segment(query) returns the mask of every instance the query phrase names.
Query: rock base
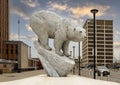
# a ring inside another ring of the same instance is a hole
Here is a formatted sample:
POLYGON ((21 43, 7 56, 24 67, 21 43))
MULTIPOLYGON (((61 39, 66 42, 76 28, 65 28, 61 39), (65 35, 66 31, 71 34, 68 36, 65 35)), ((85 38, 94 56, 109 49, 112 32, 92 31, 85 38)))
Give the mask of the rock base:
POLYGON ((38 52, 40 56, 38 56, 46 72, 48 76, 53 77, 63 77, 67 76, 67 74, 71 71, 75 64, 74 60, 71 59, 65 56, 60 56, 55 53, 54 50, 50 51, 47 50, 41 47, 37 41, 34 43, 36 49, 37 49, 38 52))

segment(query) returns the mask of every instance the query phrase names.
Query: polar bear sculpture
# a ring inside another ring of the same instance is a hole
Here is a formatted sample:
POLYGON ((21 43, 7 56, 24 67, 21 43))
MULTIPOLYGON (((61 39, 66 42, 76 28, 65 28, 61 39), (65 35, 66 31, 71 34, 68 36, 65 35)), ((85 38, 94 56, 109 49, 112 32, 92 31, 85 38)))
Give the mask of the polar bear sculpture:
MULTIPOLYGON (((69 56, 68 51, 69 42, 72 41, 78 42, 83 40, 84 37, 86 37, 86 34, 84 29, 81 29, 77 30, 76 27, 72 21, 72 20, 65 18, 64 18, 60 16, 55 13, 48 11, 41 11, 34 13, 30 18, 30 25, 38 37, 38 40, 41 46, 48 50, 52 50, 51 49, 48 44, 48 40, 49 38, 53 38, 54 39, 54 43, 55 51, 58 55, 63 56, 63 55, 68 56, 69 56), (62 48, 63 54, 61 51, 62 48)), ((78 26, 77 28, 79 28, 78 26)))

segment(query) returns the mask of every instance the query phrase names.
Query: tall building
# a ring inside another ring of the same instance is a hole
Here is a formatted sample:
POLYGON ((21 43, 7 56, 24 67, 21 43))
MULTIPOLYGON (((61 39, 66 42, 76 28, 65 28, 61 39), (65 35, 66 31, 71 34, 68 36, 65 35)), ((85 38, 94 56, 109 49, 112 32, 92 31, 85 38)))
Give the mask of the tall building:
MULTIPOLYGON (((113 63, 113 21, 111 20, 96 20, 96 29, 95 27, 96 33, 95 35, 96 39, 96 65, 104 65, 106 66, 113 63)), ((93 65, 94 47, 94 37, 93 32, 94 30, 93 25, 93 21, 92 19, 88 19, 88 21, 87 19, 83 27, 84 29, 85 27, 87 34, 87 38, 83 40, 83 44, 82 42, 83 46, 82 51, 83 56, 82 63, 84 65, 93 65)))
POLYGON ((5 57, 3 55, 5 51, 4 47, 5 45, 4 46, 4 41, 10 40, 9 39, 9 0, 0 0, 0 59, 5 59, 5 57))
POLYGON ((32 67, 30 66, 29 65, 29 61, 28 57, 30 57, 30 49, 29 51, 30 47, 24 43, 20 41, 9 41, 9 0, 0 0, 0 75, 3 72, 9 72, 15 69, 15 70, 18 69, 25 70, 30 68, 28 67, 32 67))

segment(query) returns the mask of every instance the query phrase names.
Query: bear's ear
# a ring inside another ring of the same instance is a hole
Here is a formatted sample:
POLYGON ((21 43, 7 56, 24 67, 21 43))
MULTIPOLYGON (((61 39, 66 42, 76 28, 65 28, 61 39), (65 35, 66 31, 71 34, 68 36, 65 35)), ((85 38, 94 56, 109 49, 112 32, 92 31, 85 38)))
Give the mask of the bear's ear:
POLYGON ((76 28, 74 28, 74 31, 76 31, 76 28))

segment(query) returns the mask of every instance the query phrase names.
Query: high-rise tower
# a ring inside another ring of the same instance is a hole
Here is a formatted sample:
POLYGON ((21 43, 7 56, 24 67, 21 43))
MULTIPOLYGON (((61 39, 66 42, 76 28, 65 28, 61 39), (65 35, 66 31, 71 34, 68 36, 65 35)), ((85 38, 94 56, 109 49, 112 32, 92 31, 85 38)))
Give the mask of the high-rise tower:
POLYGON ((4 41, 10 40, 9 39, 9 0, 0 0, 0 59, 4 59, 4 56, 3 56, 5 53, 5 48, 4 41))
MULTIPOLYGON (((113 63, 113 20, 96 20, 96 30, 95 28, 96 34, 95 33, 96 41, 96 65, 105 65, 109 66, 108 65, 113 63)), ((92 19, 88 19, 85 23, 83 28, 85 28, 87 32, 87 37, 88 38, 84 39, 83 44, 82 53, 83 55, 82 64, 87 65, 93 65, 93 61, 94 57, 93 59, 94 53, 93 55, 94 50, 93 45, 94 47, 93 43, 94 43, 93 25, 93 21, 92 19)))

